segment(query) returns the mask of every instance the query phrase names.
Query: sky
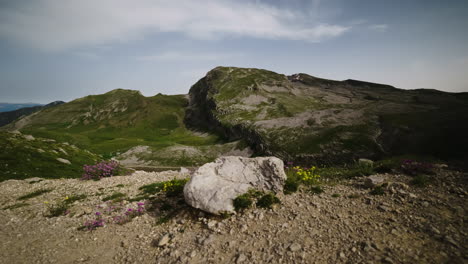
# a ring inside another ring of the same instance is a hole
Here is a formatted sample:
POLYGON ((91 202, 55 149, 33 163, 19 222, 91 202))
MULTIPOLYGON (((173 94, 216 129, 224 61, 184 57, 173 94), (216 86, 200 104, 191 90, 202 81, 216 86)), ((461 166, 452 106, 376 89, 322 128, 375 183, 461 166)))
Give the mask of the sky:
POLYGON ((117 88, 140 90, 146 97, 158 94, 186 94, 194 83, 216 66, 228 66, 262 68, 285 74, 305 73, 318 77, 338 80, 353 79, 388 84, 405 89, 430 88, 453 92, 468 92, 468 6, 465 0, 200 0, 17 0, 0 0, 0 102, 18 103, 23 102, 47 103, 57 100, 68 101, 88 95, 104 93, 117 88))

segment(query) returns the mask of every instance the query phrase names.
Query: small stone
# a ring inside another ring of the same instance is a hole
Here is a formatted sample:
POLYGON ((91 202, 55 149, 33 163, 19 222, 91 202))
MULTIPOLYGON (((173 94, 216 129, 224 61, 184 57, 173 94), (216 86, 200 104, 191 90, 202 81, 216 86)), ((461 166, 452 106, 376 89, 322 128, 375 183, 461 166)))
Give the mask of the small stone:
POLYGON ((431 229, 432 232, 438 235, 440 234, 440 231, 436 228, 432 226, 431 229))
POLYGON ((392 259, 388 257, 384 257, 386 258, 382 259, 382 263, 389 264, 393 264, 394 263, 392 259))
POLYGON ((351 250, 352 252, 356 252, 357 251, 356 247, 352 247, 351 250))
POLYGON ((364 185, 369 188, 373 188, 380 185, 384 183, 385 179, 382 176, 378 175, 373 175, 368 177, 367 177, 364 182, 364 185))
POLYGON ((451 244, 456 247, 459 247, 458 243, 450 236, 445 236, 445 241, 449 242, 451 244))
POLYGON ((57 158, 56 160, 62 163, 70 165, 71 163, 69 160, 61 158, 57 158))
POLYGON ((299 251, 302 247, 300 244, 296 243, 292 243, 289 247, 289 250, 293 252, 299 251))
POLYGON ((428 207, 429 206, 429 202, 425 201, 423 202, 422 203, 423 208, 424 207, 428 207))
POLYGON ((25 179, 26 182, 32 184, 32 183, 36 183, 42 181, 43 179, 38 177, 35 177, 31 178, 25 179))
POLYGON ((380 210, 386 212, 391 210, 391 208, 385 205, 379 205, 378 208, 380 210))
POLYGON ((181 167, 179 172, 181 173, 179 174, 190 174, 190 170, 184 167, 181 167))
POLYGON ((169 234, 164 235, 159 241, 158 244, 159 247, 162 247, 168 244, 170 240, 170 238, 169 234))
POLYGON ((242 224, 241 231, 242 232, 246 232, 248 229, 248 227, 245 223, 243 226, 242 224))
POLYGON ((264 215, 262 211, 258 216, 259 221, 260 220, 263 220, 264 219, 264 215))
POLYGON ((236 260, 236 264, 242 263, 243 262, 247 260, 247 258, 244 254, 240 253, 242 254, 239 254, 236 260))
POLYGON ((372 160, 363 158, 361 158, 358 160, 358 164, 361 166, 369 167, 373 167, 374 163, 372 160))
POLYGON ((228 247, 234 247, 236 243, 236 241, 229 241, 228 243, 228 247))
POLYGON ((211 244, 213 244, 213 243, 215 240, 215 235, 211 234, 213 235, 208 236, 207 238, 203 240, 202 245, 207 246, 211 244))
POLYGON ((31 135, 23 135, 23 136, 27 141, 31 141, 36 139, 31 135))
POLYGON ((340 252, 339 255, 340 258, 345 259, 346 257, 347 256, 343 253, 345 252, 340 252))
POLYGON ((209 229, 212 229, 216 226, 217 222, 213 220, 209 220, 211 221, 208 221, 207 226, 209 229))
POLYGON ((190 258, 194 258, 197 254, 198 253, 194 250, 190 253, 189 257, 190 255, 190 258))

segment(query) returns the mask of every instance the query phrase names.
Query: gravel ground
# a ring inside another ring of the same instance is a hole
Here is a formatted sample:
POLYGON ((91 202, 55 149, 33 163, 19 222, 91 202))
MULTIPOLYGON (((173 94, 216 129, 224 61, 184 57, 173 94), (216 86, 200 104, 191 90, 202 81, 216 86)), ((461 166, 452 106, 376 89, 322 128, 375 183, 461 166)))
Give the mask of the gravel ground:
MULTIPOLYGON (((371 195, 363 185, 364 178, 342 181, 336 184, 324 186, 324 193, 317 195, 303 191, 280 197, 282 203, 271 209, 253 208, 243 213, 226 218, 211 216, 197 210, 183 206, 167 223, 159 223, 160 211, 149 211, 124 224, 109 223, 93 231, 77 230, 85 221, 96 218, 95 213, 111 207, 111 203, 101 201, 107 196, 116 192, 124 193, 129 197, 137 197, 141 185, 189 176, 174 171, 149 173, 138 171, 131 175, 108 178, 97 181, 83 181, 72 179, 50 180, 8 180, 0 183, 0 263, 468 263, 465 223, 467 203, 466 174, 447 170, 440 171, 431 185, 419 189, 408 184, 411 178, 406 175, 381 174, 389 184, 384 195, 371 195), (57 217, 47 217, 49 207, 66 199, 83 193, 87 198, 71 203, 68 214, 57 217), (40 189, 51 189, 51 191, 29 199, 18 201, 19 197, 40 189), (28 204, 17 208, 10 207, 22 203, 28 204)), ((118 208, 104 217, 112 217, 124 210, 138 207, 137 202, 124 202, 114 205, 118 208)))

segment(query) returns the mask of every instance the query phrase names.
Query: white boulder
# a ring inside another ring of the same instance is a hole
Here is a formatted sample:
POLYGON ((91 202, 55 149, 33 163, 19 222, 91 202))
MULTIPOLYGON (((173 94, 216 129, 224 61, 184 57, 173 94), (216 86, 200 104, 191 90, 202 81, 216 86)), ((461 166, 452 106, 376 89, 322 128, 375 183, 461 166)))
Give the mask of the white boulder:
POLYGON ((263 191, 281 192, 286 179, 283 161, 275 157, 269 157, 247 158, 235 156, 219 157, 214 162, 205 164, 196 171, 188 183, 184 186, 184 193, 185 201, 190 205, 194 207, 213 214, 219 214, 225 212, 234 213, 233 201, 236 197, 247 192, 251 188, 263 191))

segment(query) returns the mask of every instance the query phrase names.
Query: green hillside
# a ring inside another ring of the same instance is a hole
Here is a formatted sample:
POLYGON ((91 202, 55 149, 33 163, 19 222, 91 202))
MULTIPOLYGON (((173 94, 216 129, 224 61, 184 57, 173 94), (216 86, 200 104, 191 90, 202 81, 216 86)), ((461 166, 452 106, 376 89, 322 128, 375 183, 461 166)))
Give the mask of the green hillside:
POLYGON ((100 157, 88 151, 79 148, 73 145, 60 143, 49 139, 30 137, 18 133, 0 132, 0 167, 0 181, 11 179, 22 179, 34 177, 51 178, 74 178, 82 176, 82 168, 83 164, 93 164, 100 159, 100 157), (57 159, 69 160, 70 164, 61 162, 57 159))
POLYGON ((40 137, 56 139, 61 142, 67 142, 105 156, 112 156, 125 151, 134 146, 143 145, 158 148, 167 147, 176 144, 195 146, 211 145, 219 140, 216 136, 197 136, 186 129, 183 123, 184 109, 188 102, 184 95, 177 95, 169 96, 160 94, 152 97, 144 97, 137 91, 117 89, 105 94, 88 96, 50 109, 46 109, 8 126, 8 129, 17 129, 24 133, 40 137))

